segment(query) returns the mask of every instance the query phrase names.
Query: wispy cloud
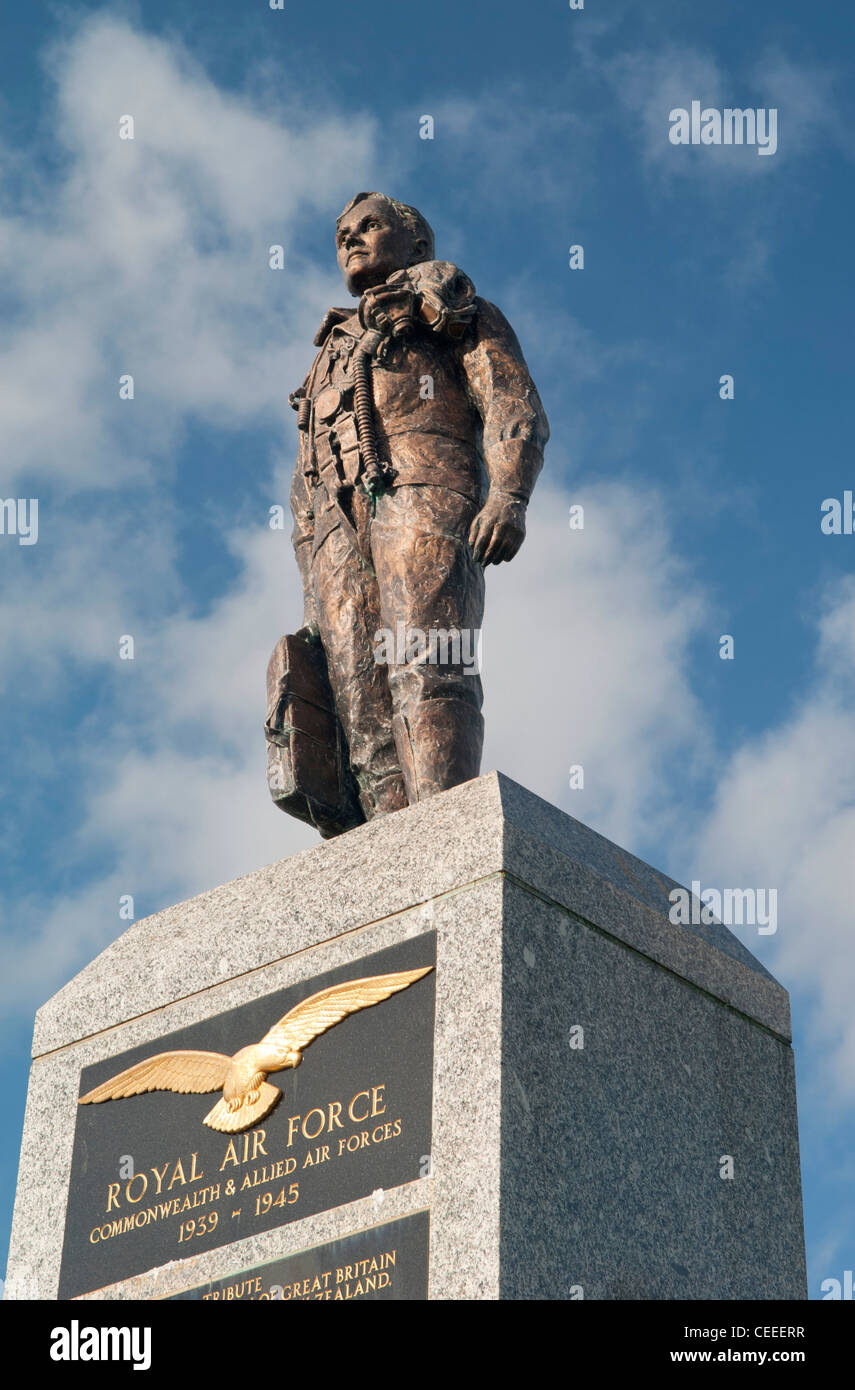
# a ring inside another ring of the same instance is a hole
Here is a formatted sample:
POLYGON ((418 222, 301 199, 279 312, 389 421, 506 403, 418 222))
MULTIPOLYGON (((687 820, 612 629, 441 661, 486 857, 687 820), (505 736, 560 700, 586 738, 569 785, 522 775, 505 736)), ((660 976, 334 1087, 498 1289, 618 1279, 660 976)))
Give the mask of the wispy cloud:
POLYGON ((50 65, 56 87, 56 137, 63 145, 63 159, 0 211, 3 291, 17 310, 0 359, 0 391, 7 490, 15 475, 50 481, 61 489, 106 488, 168 474, 182 427, 196 415, 226 427, 286 417, 288 384, 300 377, 327 279, 314 263, 294 256, 295 235, 318 210, 343 201, 366 171, 373 148, 373 123, 366 117, 330 115, 306 128, 291 130, 272 112, 220 91, 182 50, 102 15, 84 24, 53 50, 50 65), (275 284, 266 253, 274 242, 286 247, 286 269, 275 284), (136 405, 119 400, 119 376, 129 372, 135 377, 136 405), (134 117, 135 139, 119 139, 120 117, 134 117))
POLYGON ((820 641, 817 669, 808 694, 783 724, 745 741, 720 769, 715 800, 697 841, 693 858, 705 883, 758 884, 777 887, 782 908, 772 967, 796 990, 810 997, 813 1043, 820 1047, 842 1093, 855 1097, 855 1019, 851 1008, 855 990, 855 952, 853 948, 852 904, 855 893, 855 737, 851 706, 855 691, 855 583, 841 580, 829 592, 817 625, 820 641))

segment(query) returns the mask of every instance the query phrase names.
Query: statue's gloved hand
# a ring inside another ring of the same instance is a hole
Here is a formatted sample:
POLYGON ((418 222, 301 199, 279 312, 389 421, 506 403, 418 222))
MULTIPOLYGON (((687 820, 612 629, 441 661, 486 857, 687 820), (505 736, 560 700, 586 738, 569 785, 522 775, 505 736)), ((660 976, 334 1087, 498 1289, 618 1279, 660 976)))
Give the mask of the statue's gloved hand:
POLYGON ((491 491, 483 508, 474 519, 470 528, 469 541, 475 561, 483 565, 512 560, 521 546, 525 537, 525 521, 526 503, 508 494, 491 491))
POLYGON ((358 312, 360 322, 364 328, 375 330, 393 337, 403 336, 414 328, 419 307, 419 298, 409 285, 403 284, 394 285, 384 284, 365 291, 361 299, 358 312))

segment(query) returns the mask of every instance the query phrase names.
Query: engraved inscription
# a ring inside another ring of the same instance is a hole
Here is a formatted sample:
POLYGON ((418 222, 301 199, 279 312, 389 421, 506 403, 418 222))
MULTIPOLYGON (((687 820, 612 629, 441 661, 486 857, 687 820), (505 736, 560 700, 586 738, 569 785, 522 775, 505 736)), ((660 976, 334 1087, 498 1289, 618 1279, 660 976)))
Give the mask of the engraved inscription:
MULTIPOLYGON (((364 1006, 314 1038, 299 1069, 284 1071, 283 1097, 253 1127, 226 1134, 203 1124, 211 1104, 209 1095, 156 1090, 78 1107, 59 1295, 61 1299, 98 1289, 165 1263, 184 1258, 421 1177, 421 1157, 430 1150, 433 1036, 435 933, 426 933, 348 966, 265 997, 158 1040, 162 1051, 214 1051, 233 1057, 246 1036, 262 1037, 271 1017, 286 1021, 301 1002, 352 981, 407 974, 416 976, 406 988, 398 988, 376 1008, 364 1006)), ((158 1053, 149 1044, 86 1069, 81 1078, 81 1096, 88 1096, 158 1053)))

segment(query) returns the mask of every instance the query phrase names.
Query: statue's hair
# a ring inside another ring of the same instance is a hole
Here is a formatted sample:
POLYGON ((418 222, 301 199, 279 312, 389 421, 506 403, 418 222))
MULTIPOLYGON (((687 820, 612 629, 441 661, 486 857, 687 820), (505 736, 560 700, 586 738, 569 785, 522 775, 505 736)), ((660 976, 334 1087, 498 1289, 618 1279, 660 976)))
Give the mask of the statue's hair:
POLYGON ((421 239, 426 242, 426 252, 420 259, 424 261, 434 260, 434 233, 424 216, 414 207, 402 203, 382 193, 375 191, 363 191, 352 198, 340 215, 336 222, 336 229, 344 217, 358 204, 369 198, 376 198, 389 206, 399 221, 412 236, 414 240, 421 239))

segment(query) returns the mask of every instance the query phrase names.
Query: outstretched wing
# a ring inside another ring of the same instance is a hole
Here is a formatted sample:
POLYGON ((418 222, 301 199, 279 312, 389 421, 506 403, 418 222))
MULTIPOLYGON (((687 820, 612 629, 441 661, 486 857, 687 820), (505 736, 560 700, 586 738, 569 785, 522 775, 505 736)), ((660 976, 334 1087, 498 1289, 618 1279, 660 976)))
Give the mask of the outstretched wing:
POLYGON ((222 1054, 198 1051, 174 1051, 155 1055, 125 1070, 80 1098, 79 1104, 96 1103, 111 1099, 127 1097, 155 1090, 167 1090, 184 1093, 206 1093, 222 1088, 231 1058, 222 1054))
POLYGON ((302 1050, 317 1037, 350 1014, 381 1002, 397 992, 406 988, 431 971, 434 966, 419 969, 359 979, 336 985, 319 992, 300 1003, 279 1021, 262 1040, 260 1045, 276 1048, 281 1054, 283 1064, 289 1053, 302 1050))

